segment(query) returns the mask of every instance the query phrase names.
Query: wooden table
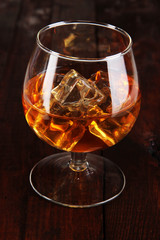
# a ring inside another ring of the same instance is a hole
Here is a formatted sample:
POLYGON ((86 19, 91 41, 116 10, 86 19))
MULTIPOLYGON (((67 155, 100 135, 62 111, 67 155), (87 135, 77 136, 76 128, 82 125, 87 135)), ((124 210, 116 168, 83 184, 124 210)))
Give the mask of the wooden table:
POLYGON ((0 147, 0 240, 49 240, 53 239, 64 240, 79 239, 90 240, 160 240, 160 126, 160 43, 160 2, 149 0, 123 0, 80 0, 33 0, 6 0, 0 2, 0 134, 1 138, 0 147), (42 27, 50 23, 62 20, 72 20, 81 19, 92 20, 114 24, 128 31, 132 37, 134 42, 133 48, 135 54, 140 81, 142 96, 142 105, 139 117, 131 133, 115 147, 105 150, 103 154, 118 164, 123 170, 127 179, 127 185, 121 196, 106 205, 88 209, 72 209, 55 205, 42 199, 35 194, 29 183, 28 177, 31 167, 45 156, 59 152, 37 138, 27 125, 24 116, 21 101, 21 92, 26 66, 34 44, 37 31, 42 27))

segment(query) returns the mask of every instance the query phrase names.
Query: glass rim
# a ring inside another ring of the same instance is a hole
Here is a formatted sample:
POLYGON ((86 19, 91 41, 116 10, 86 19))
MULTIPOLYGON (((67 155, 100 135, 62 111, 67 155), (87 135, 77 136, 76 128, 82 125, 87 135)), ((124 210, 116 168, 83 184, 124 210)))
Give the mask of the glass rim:
POLYGON ((111 59, 120 57, 126 54, 131 50, 132 46, 132 39, 130 35, 124 30, 116 26, 110 24, 91 21, 79 20, 75 20, 77 21, 63 21, 57 22, 47 25, 39 30, 37 34, 36 41, 38 46, 44 51, 51 55, 55 55, 57 57, 67 60, 85 62, 99 62, 106 61, 111 59), (55 51, 48 48, 44 45, 42 43, 40 40, 40 35, 47 30, 52 28, 67 25, 72 25, 75 24, 79 24, 97 26, 107 28, 118 32, 122 34, 128 38, 129 42, 125 49, 122 51, 118 53, 101 58, 81 58, 67 55, 59 53, 55 51))

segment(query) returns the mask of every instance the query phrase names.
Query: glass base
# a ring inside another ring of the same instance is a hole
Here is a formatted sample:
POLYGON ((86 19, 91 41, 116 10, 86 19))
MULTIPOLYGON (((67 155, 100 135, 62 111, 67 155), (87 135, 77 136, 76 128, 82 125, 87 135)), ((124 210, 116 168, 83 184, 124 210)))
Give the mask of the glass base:
POLYGON ((125 177, 123 173, 119 167, 115 164, 109 160, 103 157, 93 154, 87 154, 87 167, 82 170, 78 171, 74 171, 70 166, 70 160, 71 158, 70 153, 61 153, 52 155, 43 159, 35 165, 31 171, 30 176, 30 181, 31 185, 36 192, 42 197, 48 200, 61 205, 71 207, 80 208, 97 206, 105 203, 117 197, 123 190, 125 186, 125 177))

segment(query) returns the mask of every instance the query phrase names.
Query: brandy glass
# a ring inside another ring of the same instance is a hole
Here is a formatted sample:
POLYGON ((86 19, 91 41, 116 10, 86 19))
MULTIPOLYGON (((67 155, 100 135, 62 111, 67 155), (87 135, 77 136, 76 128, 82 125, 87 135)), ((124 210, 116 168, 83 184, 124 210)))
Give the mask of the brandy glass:
POLYGON ((37 136, 55 148, 66 151, 52 155, 43 159, 34 166, 30 174, 30 182, 34 190, 41 196, 46 199, 64 206, 75 207, 87 207, 96 206, 107 202, 118 196, 124 188, 125 184, 125 176, 119 167, 111 161, 97 154, 89 153, 91 152, 104 149, 113 146, 126 136, 133 126, 137 118, 140 108, 140 94, 136 67, 132 49, 132 40, 128 33, 121 29, 111 25, 92 22, 76 21, 60 22, 49 25, 40 30, 37 35, 36 44, 28 65, 26 72, 22 94, 25 117, 29 125, 37 135, 37 136))

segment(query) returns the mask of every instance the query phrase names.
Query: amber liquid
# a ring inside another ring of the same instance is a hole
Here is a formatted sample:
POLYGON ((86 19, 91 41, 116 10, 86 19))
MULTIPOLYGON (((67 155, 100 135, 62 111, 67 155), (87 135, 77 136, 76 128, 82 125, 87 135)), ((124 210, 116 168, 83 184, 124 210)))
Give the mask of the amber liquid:
MULTIPOLYGON (((129 77, 127 79, 129 87, 128 95, 125 102, 116 110, 113 109, 112 102, 112 96, 109 97, 109 103, 105 102, 110 106, 110 110, 107 112, 100 111, 98 106, 93 107, 90 111, 94 115, 85 113, 83 116, 65 114, 64 108, 54 112, 54 106, 52 112, 45 109, 43 102, 43 94, 42 87, 45 74, 39 74, 28 81, 24 87, 23 96, 23 103, 25 116, 29 125, 41 139, 54 147, 67 151, 80 152, 89 152, 109 147, 114 145, 127 135, 133 126, 137 118, 140 108, 140 93, 138 87, 133 78, 129 77)), ((99 82, 100 78, 97 72, 97 78, 99 82)), ((123 89, 119 90, 122 95, 123 89)), ((126 81, 125 77, 124 81, 126 81)))

